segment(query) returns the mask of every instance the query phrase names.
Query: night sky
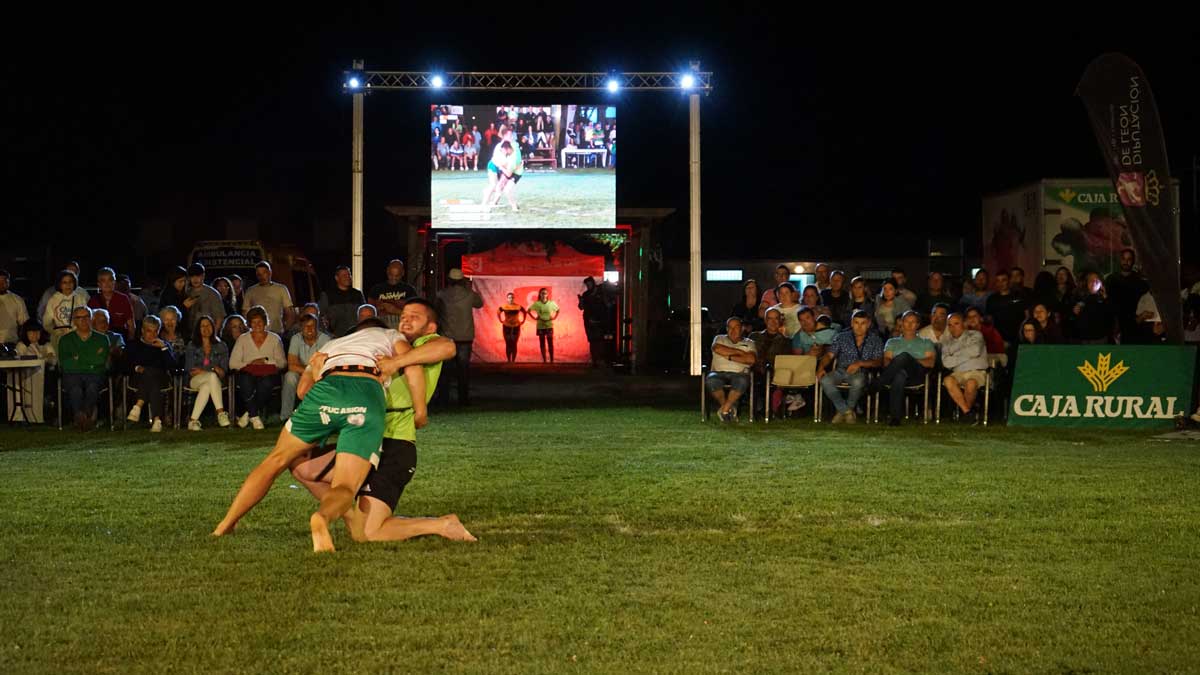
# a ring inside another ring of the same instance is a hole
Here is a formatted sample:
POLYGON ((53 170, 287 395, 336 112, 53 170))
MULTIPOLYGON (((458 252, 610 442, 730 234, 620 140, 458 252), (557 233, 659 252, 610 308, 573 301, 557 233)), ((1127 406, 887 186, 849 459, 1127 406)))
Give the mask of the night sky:
MULTIPOLYGON (((947 17, 958 25, 938 28, 875 16, 875 27, 857 27, 857 18, 783 18, 747 5, 744 15, 656 14, 646 4, 634 11, 599 4, 576 20, 556 20, 564 5, 511 5, 511 36, 499 40, 484 11, 461 5, 434 13, 379 15, 361 6, 340 15, 246 16, 244 8, 190 17, 141 14, 73 16, 68 27, 41 17, 25 23, 28 48, 10 42, 6 66, 5 181, 10 188, 5 228, 20 246, 51 244, 54 257, 102 256, 128 266, 130 252, 118 234, 148 219, 205 218, 217 226, 268 201, 275 218, 302 223, 349 217, 351 100, 340 91, 341 72, 357 57, 370 68, 464 70, 674 70, 694 57, 715 73, 716 92, 702 103, 705 256, 792 257, 810 250, 846 256, 847 232, 919 239, 931 234, 978 238, 980 195, 1044 177, 1102 176, 1104 167, 1074 87, 1089 60, 1107 50, 1121 50, 1142 64, 1162 110, 1174 176, 1184 181, 1184 257, 1197 243, 1191 189, 1193 156, 1200 152, 1200 33, 1175 30, 1163 36, 1129 17, 1080 24, 1078 18, 1029 11, 1011 21, 947 17)), ((366 112, 367 239, 386 223, 382 205, 428 203, 427 106, 431 101, 560 102, 609 99, 605 96, 467 96, 381 93, 368 97, 366 112)), ((687 105, 681 94, 624 92, 618 99, 622 151, 618 179, 619 206, 687 208, 687 105)), ((686 252, 686 217, 674 223, 668 251, 686 252)))

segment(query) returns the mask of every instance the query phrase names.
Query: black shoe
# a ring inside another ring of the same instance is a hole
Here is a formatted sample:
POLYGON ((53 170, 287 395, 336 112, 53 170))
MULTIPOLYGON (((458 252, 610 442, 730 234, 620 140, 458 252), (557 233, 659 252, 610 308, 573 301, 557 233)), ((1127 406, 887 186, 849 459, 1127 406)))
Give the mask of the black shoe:
POLYGON ((897 427, 901 426, 901 422, 899 418, 894 418, 889 419, 888 425, 893 427, 897 427))

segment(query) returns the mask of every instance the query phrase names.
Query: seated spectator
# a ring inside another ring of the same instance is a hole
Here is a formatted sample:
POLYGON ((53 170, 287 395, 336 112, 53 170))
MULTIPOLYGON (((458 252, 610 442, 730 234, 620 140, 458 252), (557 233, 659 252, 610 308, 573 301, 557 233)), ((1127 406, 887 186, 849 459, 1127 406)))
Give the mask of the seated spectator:
POLYGON ((828 289, 821 291, 821 304, 827 308, 834 323, 844 326, 848 326, 850 314, 851 295, 845 287, 845 273, 839 269, 830 274, 830 284, 828 289))
POLYGON ((20 338, 16 345, 15 350, 18 356, 30 356, 44 360, 47 366, 54 367, 57 363, 57 355, 49 341, 49 337, 40 323, 35 319, 29 319, 19 328, 20 338))
MULTIPOLYGON (((61 279, 63 272, 71 272, 74 276, 77 286, 80 272, 80 266, 78 262, 74 261, 68 261, 56 277, 53 283, 50 287, 46 288, 39 301, 36 313, 33 318, 38 318, 42 320, 43 326, 52 337, 53 343, 53 327, 46 323, 44 318, 46 313, 47 306, 52 296, 60 290, 61 279)), ((70 313, 62 317, 67 326, 68 332, 71 328, 70 323, 70 313)))
POLYGON ((917 298, 916 293, 907 288, 907 279, 905 271, 901 267, 897 267, 892 270, 891 279, 895 285, 897 295, 905 300, 905 302, 910 309, 916 304, 917 298))
POLYGON ((875 304, 871 296, 864 279, 860 276, 853 278, 850 283, 850 295, 849 312, 851 317, 855 311, 864 311, 871 320, 873 326, 875 318, 875 304))
MULTIPOLYGON (((471 170, 478 171, 478 147, 473 141, 473 137, 467 134, 463 147, 463 169, 466 170, 469 164, 471 170)), ((546 147, 544 143, 538 147, 546 147)))
POLYGON ((1019 344, 1028 345, 1043 344, 1044 341, 1040 325, 1035 319, 1027 319, 1020 325, 1020 337, 1019 344))
POLYGON ((970 293, 965 292, 959 300, 959 304, 964 312, 971 307, 974 307, 985 313, 989 294, 990 276, 986 269, 980 268, 975 275, 970 293))
POLYGON ((236 345, 237 339, 248 331, 244 317, 239 314, 233 314, 227 316, 221 325, 220 334, 220 339, 229 349, 231 345, 236 345))
POLYGON ((956 313, 949 316, 947 322, 950 339, 942 348, 942 366, 951 372, 945 376, 942 384, 951 398, 958 407, 964 421, 974 423, 972 412, 979 389, 986 385, 986 371, 988 367, 987 347, 982 335, 977 331, 968 329, 962 314, 956 313))
POLYGON ((360 322, 368 318, 372 318, 377 317, 377 310, 374 305, 367 303, 359 306, 357 310, 357 322, 360 322))
POLYGON ((780 302, 771 308, 779 311, 784 320, 783 330, 786 337, 791 338, 799 329, 798 313, 801 307, 797 300, 796 288, 789 282, 784 282, 775 288, 775 295, 779 298, 780 302))
POLYGON ((295 408, 297 389, 301 377, 313 355, 324 347, 332 338, 319 330, 318 318, 314 315, 305 313, 300 317, 301 332, 291 338, 287 354, 288 370, 283 374, 281 395, 282 403, 280 418, 283 422, 289 419, 295 408))
POLYGON ((183 354, 186 347, 186 340, 181 329, 181 325, 184 315, 178 308, 172 305, 161 307, 158 317, 161 321, 161 329, 160 336, 171 348, 173 354, 183 354))
POLYGON ((821 330, 817 323, 816 315, 810 307, 801 307, 798 313, 799 330, 792 337, 792 353, 798 355, 809 355, 820 358, 828 345, 832 343, 833 331, 827 327, 821 330))
POLYGON ((991 326, 983 322, 983 316, 981 311, 974 307, 970 307, 965 314, 965 322, 968 329, 975 331, 980 332, 984 339, 989 354, 1006 354, 1006 346, 1003 339, 997 331, 991 326))
POLYGON ((200 431, 202 427, 199 418, 210 402, 216 410, 219 427, 229 427, 231 423, 223 403, 223 383, 229 368, 229 353, 228 348, 217 335, 216 324, 212 317, 205 315, 198 318, 191 341, 187 346, 185 356, 185 366, 189 379, 189 388, 197 392, 188 424, 188 431, 200 431))
POLYGON ((767 290, 762 293, 762 297, 760 301, 758 313, 760 317, 765 317, 765 313, 769 308, 779 304, 779 300, 776 295, 776 289, 780 284, 788 282, 790 275, 790 269, 785 265, 779 264, 774 271, 774 280, 767 290))
POLYGON ((133 326, 140 326, 142 320, 149 312, 147 305, 141 295, 132 292, 132 282, 130 276, 126 274, 122 274, 117 277, 115 287, 117 292, 124 294, 130 301, 133 311, 133 326))
POLYGON ((1076 332, 1082 345, 1111 344, 1117 325, 1116 309, 1113 303, 1108 300, 1106 290, 1099 274, 1095 272, 1088 272, 1085 277, 1085 295, 1074 306, 1073 311, 1076 318, 1076 332))
POLYGON ((929 340, 937 346, 940 354, 941 348, 948 342, 951 336, 947 329, 947 325, 949 313, 949 304, 940 302, 931 307, 930 324, 918 331, 918 336, 929 340))
POLYGON ((160 336, 161 319, 152 315, 143 320, 139 339, 130 341, 126 351, 126 371, 130 379, 130 384, 137 389, 137 400, 130 409, 127 419, 131 422, 139 422, 143 408, 148 404, 152 423, 151 432, 161 432, 164 407, 163 389, 169 385, 178 366, 176 357, 169 342, 160 336))
POLYGON ((55 291, 47 301, 42 316, 42 323, 49 334, 52 345, 59 354, 58 342, 62 337, 74 329, 74 308, 79 307, 87 307, 90 298, 85 290, 78 288, 78 280, 75 273, 68 270, 62 270, 59 274, 55 291))
POLYGON ((893 328, 897 320, 910 310, 911 306, 904 297, 898 294, 898 290, 894 282, 889 279, 882 283, 879 296, 876 303, 875 310, 876 327, 881 336, 887 338, 895 334, 893 328))
POLYGON ((756 374, 765 376, 767 367, 773 365, 776 356, 783 354, 791 354, 792 346, 791 342, 783 333, 783 316, 776 308, 766 311, 765 330, 751 333, 749 339, 755 344, 757 356, 755 367, 756 374))
POLYGON ((230 358, 230 368, 237 371, 237 390, 244 411, 237 421, 239 427, 244 428, 249 424, 257 431, 265 428, 261 415, 265 412, 273 389, 281 384, 280 372, 287 364, 281 340, 277 334, 268 331, 268 314, 262 306, 256 305, 247 312, 250 331, 237 339, 230 358))
POLYGON ((109 312, 104 309, 94 309, 92 315, 92 327, 94 331, 108 337, 110 341, 110 365, 116 366, 121 363, 126 346, 126 342, 123 335, 110 329, 109 312))
POLYGON ((98 293, 89 299, 88 306, 93 309, 106 309, 109 314, 109 322, 115 332, 121 333, 123 337, 133 337, 136 327, 134 323, 132 302, 125 294, 116 290, 116 275, 113 269, 109 267, 101 267, 97 273, 98 293))
POLYGON ((728 422, 736 417, 736 404, 749 388, 750 381, 749 372, 757 358, 755 345, 743 337, 741 320, 731 316, 726 323, 727 333, 716 337, 712 344, 712 360, 710 372, 706 377, 705 386, 707 391, 720 406, 718 415, 722 421, 728 422), (727 396, 724 390, 724 386, 731 387, 727 396))
POLYGON ((459 139, 455 138, 449 149, 450 166, 452 170, 465 169, 463 162, 464 151, 459 139))
POLYGON ((742 298, 734 304, 730 316, 735 316, 742 320, 744 330, 751 331, 764 331, 765 323, 758 313, 759 304, 761 300, 757 282, 753 279, 744 281, 742 298))
POLYGON ((927 290, 919 295, 915 308, 922 316, 932 318, 933 306, 940 303, 946 305, 947 309, 955 304, 955 300, 945 288, 944 276, 939 272, 934 271, 928 275, 927 290))
POLYGON ((825 396, 832 401, 837 411, 832 423, 855 423, 857 405, 866 387, 866 370, 882 366, 883 345, 878 335, 871 331, 872 318, 863 310, 856 310, 851 317, 849 330, 838 333, 818 364, 816 375, 825 396), (845 383, 850 384, 846 398, 842 396, 838 386, 845 383), (830 365, 835 369, 825 374, 830 365))
POLYGON ((884 346, 883 362, 884 368, 879 377, 872 385, 872 389, 876 391, 885 386, 890 388, 890 426, 899 426, 904 413, 905 386, 919 384, 927 371, 934 366, 936 358, 936 346, 931 342, 916 335, 920 320, 916 313, 907 310, 902 317, 902 334, 888 340, 884 346))
POLYGON ((1039 302, 1033 306, 1032 317, 1039 325, 1044 342, 1048 344, 1061 344, 1065 343, 1063 333, 1055 317, 1050 311, 1048 307, 1045 303, 1039 302))
POLYGON ((107 337, 92 330, 91 325, 91 311, 85 304, 74 308, 70 316, 75 329, 60 338, 57 350, 62 376, 62 385, 67 397, 68 405, 74 416, 76 424, 81 431, 87 431, 94 426, 99 394, 108 372, 110 345, 107 337))
POLYGON ((994 280, 995 290, 988 296, 985 313, 991 318, 993 325, 1008 344, 1017 344, 1021 323, 1028 318, 1028 309, 1025 301, 1012 290, 1008 272, 1002 270, 996 273, 994 280))
POLYGON ((447 136, 443 136, 439 138, 436 148, 437 154, 435 161, 435 170, 439 166, 447 168, 450 166, 449 161, 449 153, 450 147, 447 136))

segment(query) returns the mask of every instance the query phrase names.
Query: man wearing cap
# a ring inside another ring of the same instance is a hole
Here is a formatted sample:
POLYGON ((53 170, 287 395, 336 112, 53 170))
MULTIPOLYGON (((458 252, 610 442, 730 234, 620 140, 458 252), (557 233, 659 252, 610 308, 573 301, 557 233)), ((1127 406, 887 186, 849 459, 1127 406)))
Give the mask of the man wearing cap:
POLYGON ((449 271, 449 285, 437 295, 437 311, 442 319, 442 334, 454 341, 456 349, 454 373, 457 381, 458 399, 460 405, 469 405, 469 368, 474 337, 474 321, 473 310, 484 307, 482 297, 473 289, 470 279, 465 278, 461 269, 455 268, 449 271))
POLYGON ((226 315, 220 295, 215 289, 205 283, 206 268, 200 263, 193 263, 187 270, 189 283, 185 293, 183 303, 187 320, 187 335, 189 340, 200 317, 207 315, 211 317, 215 326, 221 326, 226 315))

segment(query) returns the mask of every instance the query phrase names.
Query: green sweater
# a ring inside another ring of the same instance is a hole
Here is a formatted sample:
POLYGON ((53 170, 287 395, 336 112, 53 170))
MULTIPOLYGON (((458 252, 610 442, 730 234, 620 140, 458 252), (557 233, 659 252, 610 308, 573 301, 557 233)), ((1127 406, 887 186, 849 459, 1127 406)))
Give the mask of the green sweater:
POLYGON ((107 371, 108 361, 110 354, 110 339, 106 336, 93 330, 86 341, 80 338, 77 332, 73 331, 61 337, 59 344, 59 360, 60 366, 64 373, 105 375, 107 371))

